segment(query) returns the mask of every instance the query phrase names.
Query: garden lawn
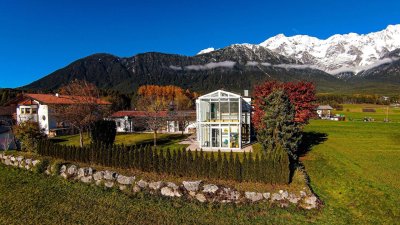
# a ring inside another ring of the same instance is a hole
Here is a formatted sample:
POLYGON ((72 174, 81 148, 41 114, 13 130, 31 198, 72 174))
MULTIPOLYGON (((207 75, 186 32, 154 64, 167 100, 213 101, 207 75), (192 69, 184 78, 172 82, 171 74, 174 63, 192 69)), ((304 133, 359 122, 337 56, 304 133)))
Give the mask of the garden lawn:
POLYGON ((299 224, 305 221, 313 221, 312 216, 316 211, 305 211, 294 208, 285 209, 271 208, 266 204, 237 206, 233 205, 218 205, 189 202, 179 199, 172 199, 145 195, 129 196, 115 190, 106 190, 102 188, 63 180, 58 177, 47 177, 43 175, 0 165, 0 224, 125 224, 256 224, 285 224, 289 222, 293 224, 299 224))
MULTIPOLYGON (((115 144, 134 145, 153 145, 153 133, 134 133, 130 134, 116 134, 115 144)), ((179 142, 188 137, 187 133, 182 136, 181 134, 170 134, 162 133, 158 134, 157 143, 160 148, 174 148, 187 147, 187 145, 178 144, 179 142)), ((79 146, 79 135, 66 135, 64 136, 59 136, 51 139, 54 141, 61 144, 79 146)), ((84 136, 84 144, 90 144, 90 139, 86 133, 84 136)))

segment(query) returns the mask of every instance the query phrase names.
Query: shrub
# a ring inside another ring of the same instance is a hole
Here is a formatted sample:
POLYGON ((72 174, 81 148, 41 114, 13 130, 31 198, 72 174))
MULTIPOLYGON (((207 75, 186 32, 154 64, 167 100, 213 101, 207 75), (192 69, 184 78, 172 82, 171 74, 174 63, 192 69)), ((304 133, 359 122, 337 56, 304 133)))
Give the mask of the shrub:
POLYGON ((13 127, 14 133, 16 137, 21 143, 21 148, 23 151, 32 152, 36 152, 37 150, 37 146, 38 142, 46 137, 42 128, 41 130, 37 122, 29 121, 25 121, 16 125, 13 127))
POLYGON ((91 137, 93 143, 103 143, 107 145, 111 145, 114 143, 116 135, 116 125, 114 121, 99 120, 94 123, 91 127, 90 131, 91 137))

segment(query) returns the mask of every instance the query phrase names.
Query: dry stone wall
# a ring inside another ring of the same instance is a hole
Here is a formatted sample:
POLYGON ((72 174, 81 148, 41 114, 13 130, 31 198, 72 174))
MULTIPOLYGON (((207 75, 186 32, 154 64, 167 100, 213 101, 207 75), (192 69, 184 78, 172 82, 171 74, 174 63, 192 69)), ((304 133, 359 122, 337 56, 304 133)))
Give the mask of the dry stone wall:
MULTIPOLYGON (((200 180, 192 181, 184 181, 180 184, 162 181, 151 181, 142 179, 138 179, 134 176, 126 176, 110 170, 98 171, 91 167, 82 167, 72 164, 65 164, 55 163, 47 166, 44 172, 48 175, 56 175, 68 180, 81 182, 89 184, 93 184, 107 188, 117 188, 125 192, 127 191, 132 193, 145 192, 156 195, 174 198, 184 198, 190 201, 197 201, 203 203, 233 203, 237 204, 244 203, 269 203, 281 207, 287 207, 291 204, 304 209, 311 209, 318 208, 321 204, 320 200, 314 195, 307 190, 301 190, 297 192, 289 192, 285 190, 281 190, 275 193, 265 192, 253 192, 239 191, 233 188, 220 185, 206 183, 200 180)), ((27 158, 20 156, 6 155, 0 152, 0 159, 2 164, 32 171, 38 166, 42 166, 40 160, 27 158)))

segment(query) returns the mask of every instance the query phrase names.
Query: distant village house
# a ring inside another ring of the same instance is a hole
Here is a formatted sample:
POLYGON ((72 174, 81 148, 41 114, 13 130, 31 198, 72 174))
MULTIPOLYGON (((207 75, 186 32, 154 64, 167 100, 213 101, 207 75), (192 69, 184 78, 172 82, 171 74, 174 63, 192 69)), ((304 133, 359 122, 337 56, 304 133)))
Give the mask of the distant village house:
POLYGON ((144 111, 119 111, 112 114, 108 119, 115 121, 117 130, 116 132, 129 133, 148 130, 146 123, 146 118, 150 116, 156 116, 165 118, 166 122, 159 132, 170 133, 175 133, 179 132, 188 133, 194 133, 196 128, 196 112, 193 110, 182 111, 170 112, 164 111, 154 114, 144 111))
MULTIPOLYGON (((52 113, 51 105, 56 105, 84 104, 88 99, 80 96, 74 96, 54 94, 25 94, 22 98, 18 103, 16 108, 17 122, 18 124, 25 121, 31 121, 38 122, 41 129, 43 129, 45 134, 52 136, 56 135, 58 132, 69 128, 68 124, 62 121, 58 121, 52 113)), ((93 101, 97 104, 107 106, 112 104, 107 101, 97 98, 93 98, 92 102, 93 101)))

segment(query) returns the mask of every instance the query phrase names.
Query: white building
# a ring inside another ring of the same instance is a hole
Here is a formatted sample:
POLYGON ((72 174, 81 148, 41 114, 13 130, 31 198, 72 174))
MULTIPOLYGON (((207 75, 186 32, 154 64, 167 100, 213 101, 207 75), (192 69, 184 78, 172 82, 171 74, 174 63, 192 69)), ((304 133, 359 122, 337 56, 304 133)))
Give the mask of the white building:
POLYGON ((319 105, 317 108, 317 113, 319 117, 319 118, 323 119, 327 119, 331 117, 331 112, 333 109, 331 106, 327 105, 319 105))
POLYGON ((247 97, 242 97, 241 95, 221 90, 218 90, 211 93, 201 96, 196 100, 197 134, 197 140, 200 148, 215 150, 221 149, 222 150, 237 150, 241 149, 251 141, 251 98, 247 97))
MULTIPOLYGON (((46 94, 25 94, 22 98, 18 103, 16 108, 17 122, 18 124, 25 121, 31 121, 38 122, 41 129, 43 129, 45 134, 50 135, 58 129, 65 129, 67 125, 62 121, 57 121, 51 112, 50 105, 63 105, 78 104, 82 104, 85 100, 80 100, 81 96, 74 96, 46 94)), ((100 105, 109 105, 112 103, 99 99, 95 99, 96 103, 100 105)))
MULTIPOLYGON (((195 110, 188 110, 186 111, 178 111, 171 116, 168 115, 167 111, 161 111, 157 116, 165 118, 165 126, 163 126, 159 132, 166 133, 176 133, 180 132, 187 133, 194 133, 196 128, 195 114, 195 110)), ((129 133, 134 132, 147 130, 146 117, 152 116, 148 112, 142 111, 119 111, 112 114, 108 119, 114 120, 116 124, 117 132, 129 133)))

